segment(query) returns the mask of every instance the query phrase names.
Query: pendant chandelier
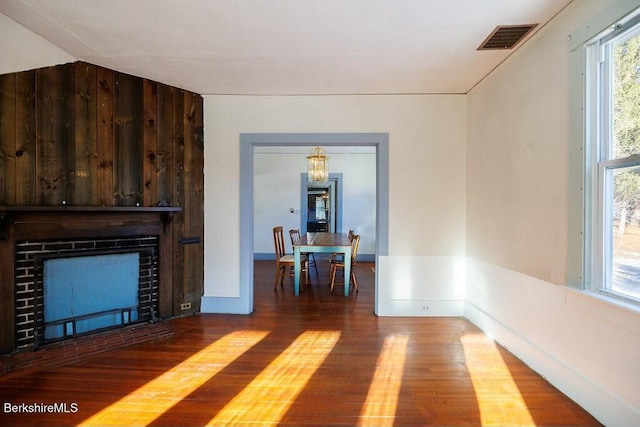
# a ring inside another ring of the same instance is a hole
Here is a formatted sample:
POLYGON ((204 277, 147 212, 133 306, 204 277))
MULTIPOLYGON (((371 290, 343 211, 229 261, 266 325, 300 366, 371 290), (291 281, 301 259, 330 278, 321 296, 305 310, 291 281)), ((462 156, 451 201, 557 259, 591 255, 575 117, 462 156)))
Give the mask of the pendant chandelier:
POLYGON ((308 182, 328 182, 329 178, 329 171, 328 162, 329 158, 325 154, 325 150, 320 147, 314 147, 312 151, 311 155, 307 156, 307 168, 308 182))

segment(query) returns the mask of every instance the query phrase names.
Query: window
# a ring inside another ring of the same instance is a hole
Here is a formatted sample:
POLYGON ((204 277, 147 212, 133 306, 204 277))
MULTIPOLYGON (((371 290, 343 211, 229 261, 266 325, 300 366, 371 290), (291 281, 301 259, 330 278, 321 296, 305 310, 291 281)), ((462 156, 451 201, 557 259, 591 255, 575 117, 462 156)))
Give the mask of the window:
POLYGON ((640 15, 627 17, 590 41, 586 46, 586 115, 585 144, 586 204, 586 287, 640 303, 640 15))

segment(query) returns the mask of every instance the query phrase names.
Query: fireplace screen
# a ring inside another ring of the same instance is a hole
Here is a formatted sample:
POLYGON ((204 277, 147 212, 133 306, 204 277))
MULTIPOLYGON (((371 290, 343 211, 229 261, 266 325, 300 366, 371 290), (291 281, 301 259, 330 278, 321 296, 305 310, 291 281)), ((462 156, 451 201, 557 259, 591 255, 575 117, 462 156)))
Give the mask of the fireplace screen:
POLYGON ((132 236, 128 237, 85 239, 76 239, 16 242, 16 314, 15 344, 17 349, 32 346, 36 348, 40 345, 109 328, 116 328, 133 323, 157 320, 159 293, 159 236, 132 236))
POLYGON ((136 252, 131 253, 47 259, 43 261, 44 325, 44 340, 57 339, 124 324, 138 320, 138 291, 140 255, 136 252))

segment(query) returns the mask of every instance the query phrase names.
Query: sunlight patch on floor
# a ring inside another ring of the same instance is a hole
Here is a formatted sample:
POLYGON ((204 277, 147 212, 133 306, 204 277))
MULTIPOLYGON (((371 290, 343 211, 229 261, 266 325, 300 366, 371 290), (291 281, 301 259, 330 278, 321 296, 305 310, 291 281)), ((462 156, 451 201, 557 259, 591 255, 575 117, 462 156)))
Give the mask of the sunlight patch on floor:
POLYGON ((285 350, 275 359, 207 424, 213 426, 233 425, 258 425, 262 426, 277 425, 315 372, 322 364, 340 338, 340 331, 307 331, 302 334, 285 350))
POLYGON ((404 335, 392 335, 385 338, 382 350, 378 358, 374 375, 360 417, 359 426, 373 426, 377 427, 394 426, 398 398, 402 381, 405 362, 407 352, 408 336, 404 335))
POLYGON ((166 372, 145 384, 123 398, 82 422, 81 426, 104 426, 113 425, 120 426, 126 418, 127 425, 147 425, 164 413, 205 383, 240 356, 268 335, 268 332, 246 330, 233 332, 219 339, 166 372))
POLYGON ((467 369, 472 380, 483 426, 502 426, 507 425, 534 426, 535 424, 524 401, 517 385, 493 340, 482 334, 469 334, 462 337, 461 341, 464 349, 467 369))

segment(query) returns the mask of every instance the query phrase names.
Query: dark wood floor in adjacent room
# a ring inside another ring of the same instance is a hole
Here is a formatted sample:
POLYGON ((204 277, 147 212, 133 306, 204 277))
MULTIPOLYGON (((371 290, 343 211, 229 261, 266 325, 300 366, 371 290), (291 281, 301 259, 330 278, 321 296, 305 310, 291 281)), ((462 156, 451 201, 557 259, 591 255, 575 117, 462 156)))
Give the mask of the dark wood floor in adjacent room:
POLYGON ((463 318, 390 318, 374 316, 374 265, 359 263, 356 270, 360 292, 345 298, 342 287, 329 294, 327 262, 321 262, 318 274, 311 270, 311 284, 296 298, 290 280, 278 292, 273 292, 274 262, 260 261, 255 264, 255 311, 250 315, 200 315, 172 320, 175 336, 160 341, 138 344, 92 356, 75 364, 33 373, 0 377, 0 396, 3 404, 0 425, 20 426, 107 425, 199 426, 203 425, 262 426, 357 426, 464 426, 497 425, 591 426, 600 424, 590 415, 463 318), (67 413, 44 412, 51 403, 67 413), (8 405, 31 412, 7 413, 8 405))

